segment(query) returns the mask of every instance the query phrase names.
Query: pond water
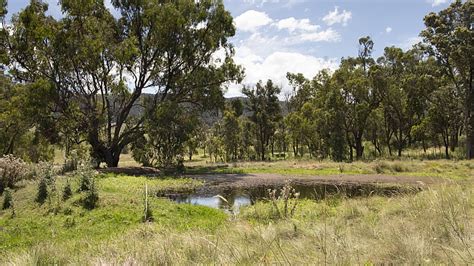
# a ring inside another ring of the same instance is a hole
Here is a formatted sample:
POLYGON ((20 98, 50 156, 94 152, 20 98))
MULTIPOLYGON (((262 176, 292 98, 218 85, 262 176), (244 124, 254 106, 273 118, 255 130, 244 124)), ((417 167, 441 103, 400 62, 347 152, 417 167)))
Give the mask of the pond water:
MULTIPOLYGON (((215 187, 209 187, 190 193, 165 193, 157 196, 165 197, 178 203, 187 204, 200 205, 227 210, 237 211, 241 206, 251 205, 260 200, 267 200, 269 196, 269 190, 276 189, 278 193, 283 186, 260 186, 244 188, 222 188, 217 186, 215 187)), ((327 197, 335 196, 339 196, 351 198, 356 197, 366 197, 376 195, 390 197, 402 194, 415 193, 419 188, 366 184, 344 184, 340 185, 326 184, 296 184, 291 186, 300 194, 299 198, 304 199, 321 200, 327 197)))

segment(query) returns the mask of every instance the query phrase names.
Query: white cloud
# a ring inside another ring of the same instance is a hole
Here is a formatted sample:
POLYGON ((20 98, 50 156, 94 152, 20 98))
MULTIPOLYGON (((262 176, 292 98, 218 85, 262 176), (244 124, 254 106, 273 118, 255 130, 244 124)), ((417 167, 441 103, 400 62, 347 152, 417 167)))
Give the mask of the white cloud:
POLYGON ((390 27, 388 27, 385 29, 386 33, 391 33, 393 29, 390 27))
POLYGON ((295 5, 298 4, 303 3, 309 1, 307 0, 243 0, 244 3, 246 3, 259 6, 260 7, 267 3, 280 4, 285 7, 290 8, 295 5))
MULTIPOLYGON (((235 59, 236 63, 241 64, 245 69, 246 76, 242 84, 251 86, 255 84, 260 80, 264 81, 271 79, 277 85, 282 87, 282 95, 287 92, 292 90, 286 78, 287 72, 296 73, 302 73, 305 77, 310 78, 314 77, 320 70, 325 69, 335 70, 338 64, 336 59, 324 59, 296 52, 286 52, 276 51, 263 58, 253 53, 252 49, 244 46, 237 47, 235 59)), ((240 96, 242 85, 231 85, 226 95, 228 97, 240 96)))
MULTIPOLYGON (((291 90, 286 77, 287 72, 300 73, 311 79, 321 70, 327 68, 333 70, 337 68, 339 60, 316 57, 311 50, 313 43, 320 42, 336 42, 341 40, 340 34, 331 27, 316 25, 308 18, 299 18, 291 17, 280 19, 273 19, 266 13, 253 10, 249 10, 235 19, 238 32, 249 32, 250 34, 237 35, 235 46, 236 53, 234 57, 235 62, 245 68, 245 78, 242 84, 252 86, 260 80, 264 81, 270 79, 283 88, 282 95, 291 90)), ((241 96, 242 85, 230 84, 225 97, 241 96)), ((345 10, 341 13, 336 9, 336 23, 346 24, 350 17, 345 10)), ((261 1, 253 0, 244 0, 254 3, 261 1)), ((288 0, 267 0, 274 1, 288 2, 288 0)))
POLYGON ((346 26, 348 21, 352 18, 352 13, 349 11, 344 10, 341 12, 339 12, 337 5, 334 10, 335 11, 330 11, 327 15, 323 17, 323 21, 328 25, 330 26, 338 23, 344 25, 342 26, 346 26))
POLYGON ((420 37, 410 37, 398 45, 401 48, 405 50, 409 50, 410 49, 416 44, 423 41, 424 40, 420 37))
POLYGON ((302 31, 315 31, 317 30, 321 27, 318 25, 311 24, 311 21, 308 19, 296 19, 293 17, 288 17, 290 18, 282 19, 275 23, 278 29, 286 29, 291 33, 297 30, 302 31))
POLYGON ((273 21, 266 13, 253 10, 249 10, 240 15, 234 19, 235 24, 238 30, 252 32, 254 32, 261 27, 269 24, 273 21))
POLYGON ((340 41, 341 37, 339 33, 330 28, 327 28, 329 29, 323 31, 317 32, 308 33, 304 33, 299 36, 300 39, 304 41, 319 42, 325 41, 326 42, 336 42, 340 41))
POLYGON ((431 4, 433 7, 441 5, 452 1, 448 0, 428 0, 428 3, 432 3, 431 4))

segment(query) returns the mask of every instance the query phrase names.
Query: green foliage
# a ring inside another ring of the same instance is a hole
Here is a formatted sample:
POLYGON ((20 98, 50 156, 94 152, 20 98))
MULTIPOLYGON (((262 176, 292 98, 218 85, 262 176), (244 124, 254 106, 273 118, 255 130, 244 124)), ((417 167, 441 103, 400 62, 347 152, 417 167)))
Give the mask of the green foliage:
POLYGON ((2 69, 0 76, 0 155, 13 154, 18 157, 28 161, 37 162, 52 159, 52 150, 49 143, 53 141, 55 136, 54 127, 49 125, 51 121, 47 117, 49 111, 51 98, 51 88, 48 83, 40 80, 26 85, 14 84, 9 77, 4 74, 2 69))
POLYGON ((196 129, 198 128, 199 122, 198 118, 193 114, 191 114, 192 110, 185 110, 184 107, 172 102, 168 102, 162 104, 147 120, 145 125, 146 129, 146 136, 138 140, 138 143, 132 146, 132 150, 134 154, 134 158, 139 160, 145 165, 150 165, 165 168, 169 168, 178 165, 178 156, 184 157, 185 147, 185 143, 190 140, 196 129))
POLYGON ((474 3, 471 1, 466 1, 456 0, 447 8, 437 13, 430 13, 424 19, 426 29, 420 33, 427 45, 425 49, 438 60, 439 65, 443 67, 447 77, 456 89, 456 93, 461 96, 463 108, 464 128, 466 136, 466 157, 469 159, 474 158, 474 85, 472 80, 474 65, 474 36, 473 25, 474 3))
POLYGON ((237 98, 238 99, 233 99, 230 103, 230 107, 231 111, 233 111, 236 116, 239 117, 243 115, 244 111, 244 105, 241 99, 237 98))
POLYGON ((241 142, 241 130, 238 117, 234 111, 225 111, 222 123, 222 135, 225 152, 226 161, 231 161, 236 160, 239 156, 239 150, 241 142))
POLYGON ((2 210, 5 210, 10 208, 13 207, 13 199, 12 194, 10 190, 11 189, 6 189, 4 193, 3 192, 4 196, 2 206, 2 210))
POLYGON ((66 183, 66 184, 63 189, 62 197, 63 201, 67 201, 73 194, 70 182, 69 183, 69 179, 66 183))
POLYGON ((83 207, 89 210, 91 210, 97 207, 98 205, 99 198, 99 194, 97 188, 96 189, 95 179, 91 178, 88 189, 85 192, 85 194, 81 200, 83 207))
POLYGON ((268 80, 265 85, 261 81, 256 84, 255 88, 250 88, 244 87, 242 93, 248 97, 247 109, 252 113, 249 118, 255 125, 255 134, 257 142, 255 146, 261 160, 264 161, 267 152, 267 148, 270 143, 271 138, 274 136, 278 122, 282 119, 281 108, 279 104, 278 95, 281 91, 281 88, 273 84, 272 80, 268 80))
POLYGON ((79 178, 79 183, 78 192, 86 192, 91 190, 91 188, 95 174, 93 170, 87 167, 85 167, 77 171, 77 175, 79 178))
POLYGON ((36 196, 35 201, 39 203, 40 205, 44 203, 48 197, 48 180, 42 177, 38 183, 37 192, 36 196))
POLYGON ((214 162, 223 161, 224 161, 224 145, 222 124, 220 123, 215 123, 213 127, 207 132, 205 147, 206 147, 210 157, 211 161, 214 160, 214 162))
POLYGON ((122 149, 142 135, 145 128, 144 117, 149 114, 153 116, 163 103, 170 101, 174 103, 197 103, 208 109, 223 105, 223 93, 221 85, 229 81, 240 81, 243 75, 242 69, 233 62, 234 49, 228 41, 235 33, 232 17, 221 1, 174 1, 158 4, 155 0, 135 1, 112 1, 118 15, 114 17, 102 1, 89 1, 81 2, 66 0, 59 2, 63 14, 58 20, 47 15, 47 4, 40 1, 33 1, 12 18, 12 34, 8 36, 11 59, 11 70, 16 79, 28 81, 46 80, 54 85, 55 118, 64 121, 58 131, 63 131, 66 143, 77 137, 90 143, 92 156, 98 163, 106 162, 109 167, 117 166, 122 149), (143 90, 152 87, 158 88, 157 94, 153 96, 145 111, 136 116, 131 110, 141 103, 143 90), (225 51, 225 58, 216 61, 213 56, 216 51, 225 51), (84 83, 85 80, 97 80, 100 76, 100 82, 84 83))

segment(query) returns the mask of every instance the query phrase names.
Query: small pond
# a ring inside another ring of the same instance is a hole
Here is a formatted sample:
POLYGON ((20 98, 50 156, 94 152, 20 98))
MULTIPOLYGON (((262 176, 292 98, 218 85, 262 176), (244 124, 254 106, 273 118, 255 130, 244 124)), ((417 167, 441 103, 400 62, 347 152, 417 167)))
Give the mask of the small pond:
MULTIPOLYGON (((243 187, 229 187, 223 188, 219 186, 211 187, 206 187, 191 193, 161 193, 158 196, 167 198, 178 203, 200 205, 227 210, 232 210, 237 211, 241 206, 251 205, 260 200, 267 200, 269 195, 269 190, 277 189, 278 193, 283 186, 267 186, 243 187)), ((304 199, 321 200, 327 197, 340 196, 349 198, 360 197, 367 197, 375 195, 389 197, 410 193, 416 193, 421 188, 413 187, 407 187, 367 184, 342 184, 338 185, 330 184, 293 184, 292 187, 300 194, 299 198, 304 199)))

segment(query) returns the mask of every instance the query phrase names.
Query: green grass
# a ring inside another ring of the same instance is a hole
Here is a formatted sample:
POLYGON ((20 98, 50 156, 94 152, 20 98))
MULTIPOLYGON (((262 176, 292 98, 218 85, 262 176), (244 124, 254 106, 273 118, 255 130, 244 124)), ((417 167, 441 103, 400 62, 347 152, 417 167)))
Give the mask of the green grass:
POLYGON ((195 162, 188 164, 187 173, 190 174, 257 174, 262 173, 299 176, 310 175, 318 176, 333 175, 349 175, 380 174, 414 176, 421 176, 447 178, 456 180, 467 179, 474 176, 474 162, 468 161, 435 160, 431 161, 411 160, 397 160, 393 161, 385 160, 367 162, 339 163, 328 161, 302 160, 286 160, 288 161, 265 162, 250 162, 223 164, 207 164, 203 162, 195 162))
MULTIPOLYGON (((30 265, 35 264, 197 264, 372 264, 471 264, 474 260, 474 186, 471 178, 459 185, 454 182, 448 185, 436 186, 416 194, 404 194, 391 198, 377 196, 351 199, 338 196, 321 201, 299 200, 294 217, 286 219, 277 218, 272 202, 261 201, 255 205, 243 208, 235 217, 222 211, 200 206, 177 204, 165 199, 150 197, 154 221, 150 223, 142 223, 143 207, 143 190, 146 182, 151 195, 164 191, 191 191, 203 185, 200 181, 186 178, 151 178, 109 175, 100 175, 96 180, 100 197, 98 209, 86 210, 80 205, 81 194, 76 192, 72 198, 65 202, 59 201, 59 195, 65 183, 66 177, 59 177, 57 181, 57 195, 41 206, 34 202, 36 191, 36 182, 26 182, 14 192, 15 217, 10 210, 0 211, 0 264, 30 265)), ((449 167, 442 161, 422 166, 452 171, 454 176, 471 167, 471 163, 459 162, 449 167)), ((408 163, 398 166, 388 162, 383 171, 394 173, 398 170, 415 172, 424 162, 408 163)), ((74 192, 79 187, 74 177, 70 177, 74 192)), ((344 166, 350 169, 356 169, 365 163, 344 166)), ((276 166, 264 164, 254 168, 276 166)), ((237 167, 252 169, 248 164, 237 167)), ((298 165, 308 167, 309 161, 298 165)))
MULTIPOLYGON (((63 177, 57 180, 57 193, 41 206, 33 200, 36 192, 36 183, 30 182, 14 193, 15 214, 12 218, 11 210, 0 211, 0 254, 21 248, 27 248, 45 242, 68 246, 74 246, 79 242, 97 243, 118 236, 131 229, 140 227, 143 213, 143 194, 145 182, 147 183, 151 194, 162 190, 187 191, 203 184, 198 181, 187 179, 158 179, 154 180, 143 177, 113 176, 97 177, 97 183, 100 199, 98 208, 90 211, 83 208, 79 203, 81 195, 77 193, 65 203, 60 200, 60 193, 65 182, 63 177)), ((199 206, 183 205, 177 205, 165 199, 150 196, 150 204, 157 222, 153 223, 158 227, 169 228, 175 230, 206 229, 213 230, 226 220, 226 215, 219 211, 199 206)), ((74 192, 78 186, 76 182, 72 182, 74 192)))

